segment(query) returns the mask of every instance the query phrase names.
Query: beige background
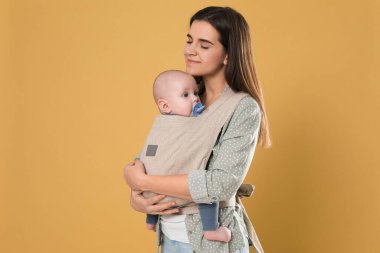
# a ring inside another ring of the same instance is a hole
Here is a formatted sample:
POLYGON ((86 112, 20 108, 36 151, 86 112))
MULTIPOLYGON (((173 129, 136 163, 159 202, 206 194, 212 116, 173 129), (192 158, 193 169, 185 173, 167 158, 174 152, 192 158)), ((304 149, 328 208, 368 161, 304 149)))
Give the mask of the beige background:
POLYGON ((144 228, 145 215, 133 211, 129 205, 129 191, 122 178, 123 165, 132 160, 142 145, 156 111, 151 92, 152 80, 158 72, 168 69, 184 69, 182 50, 188 29, 189 18, 196 10, 209 5, 229 5, 242 13, 250 24, 259 77, 263 85, 272 134, 273 148, 268 150, 258 148, 247 181, 255 184, 257 188, 254 199, 244 200, 267 253, 295 253, 380 252, 380 171, 379 145, 380 74, 380 1, 302 0, 279 1, 82 1, 27 1, 1 1, 0 8, 1 50, 0 131, 0 252, 13 253, 78 252, 155 252, 155 235, 144 228))

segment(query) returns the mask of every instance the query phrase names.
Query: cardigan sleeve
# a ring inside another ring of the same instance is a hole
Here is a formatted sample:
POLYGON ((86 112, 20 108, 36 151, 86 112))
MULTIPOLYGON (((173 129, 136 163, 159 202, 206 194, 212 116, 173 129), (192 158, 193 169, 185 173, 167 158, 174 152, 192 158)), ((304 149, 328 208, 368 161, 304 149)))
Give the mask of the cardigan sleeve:
POLYGON ((252 97, 248 97, 241 100, 229 120, 225 124, 222 129, 222 134, 218 144, 214 147, 212 156, 207 170, 197 170, 189 172, 188 180, 189 190, 194 202, 201 203, 209 203, 219 201, 226 201, 233 197, 242 183, 247 173, 253 157, 257 141, 261 118, 261 111, 256 101, 252 97))

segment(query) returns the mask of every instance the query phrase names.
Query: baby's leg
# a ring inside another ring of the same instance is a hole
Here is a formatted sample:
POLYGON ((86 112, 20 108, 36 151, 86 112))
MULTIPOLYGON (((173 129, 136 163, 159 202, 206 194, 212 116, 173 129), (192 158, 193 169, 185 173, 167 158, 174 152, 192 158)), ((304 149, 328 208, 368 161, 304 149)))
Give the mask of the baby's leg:
POLYGON ((150 230, 156 231, 156 226, 158 219, 158 215, 151 215, 147 214, 146 219, 146 227, 149 231, 150 230))
POLYGON ((146 228, 147 230, 151 230, 155 232, 156 232, 156 224, 152 224, 146 223, 146 228))
POLYGON ((219 204, 220 203, 217 202, 210 204, 199 204, 198 207, 200 214, 201 219, 204 233, 204 237, 208 240, 220 241, 225 242, 229 242, 231 239, 231 232, 228 228, 221 226, 219 226, 218 219, 219 204))

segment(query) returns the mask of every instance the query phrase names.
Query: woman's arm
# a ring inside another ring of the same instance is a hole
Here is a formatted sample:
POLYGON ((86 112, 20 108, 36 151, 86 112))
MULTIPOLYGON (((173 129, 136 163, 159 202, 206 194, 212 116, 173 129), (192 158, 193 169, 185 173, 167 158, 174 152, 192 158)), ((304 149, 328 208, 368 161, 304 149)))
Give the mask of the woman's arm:
POLYGON ((143 163, 137 159, 135 162, 130 164, 125 167, 124 172, 124 176, 126 181, 130 187, 134 190, 155 192, 156 193, 172 196, 187 200, 191 200, 191 196, 189 190, 187 180, 188 182, 188 175, 169 175, 171 176, 146 175, 143 163))
POLYGON ((194 202, 201 203, 208 203, 216 201, 227 201, 233 197, 242 183, 249 169, 253 156, 257 142, 258 134, 261 118, 261 111, 256 101, 252 97, 248 97, 241 100, 234 112, 229 122, 227 122, 223 128, 219 143, 214 149, 212 157, 207 170, 199 170, 191 171, 188 176, 188 184, 190 193, 194 202))

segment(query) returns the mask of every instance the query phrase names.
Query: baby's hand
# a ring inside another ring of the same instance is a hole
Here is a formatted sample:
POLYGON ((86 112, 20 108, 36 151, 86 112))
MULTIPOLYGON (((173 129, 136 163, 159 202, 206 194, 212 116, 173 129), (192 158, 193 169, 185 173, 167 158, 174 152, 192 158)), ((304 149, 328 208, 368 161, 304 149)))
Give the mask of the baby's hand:
POLYGON ((156 232, 156 224, 152 224, 146 223, 146 226, 147 230, 151 230, 156 232))

